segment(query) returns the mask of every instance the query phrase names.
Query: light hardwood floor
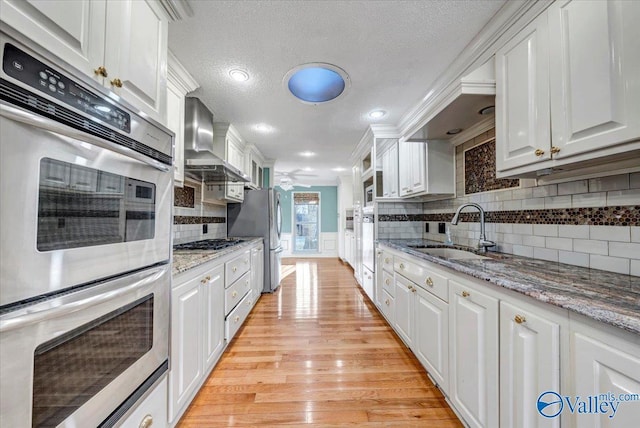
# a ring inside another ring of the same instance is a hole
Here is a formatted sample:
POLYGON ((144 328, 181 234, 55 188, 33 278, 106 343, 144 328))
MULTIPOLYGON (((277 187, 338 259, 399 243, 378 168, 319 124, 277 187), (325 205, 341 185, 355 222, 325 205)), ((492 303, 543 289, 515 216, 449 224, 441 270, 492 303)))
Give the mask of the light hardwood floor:
POLYGON ((284 259, 283 264, 284 277, 278 292, 262 297, 181 420, 179 427, 208 427, 247 426, 264 427, 285 425, 325 427, 340 426, 402 427, 458 427, 462 425, 448 406, 439 390, 432 384, 418 361, 397 337, 355 283, 352 270, 336 259, 284 259))

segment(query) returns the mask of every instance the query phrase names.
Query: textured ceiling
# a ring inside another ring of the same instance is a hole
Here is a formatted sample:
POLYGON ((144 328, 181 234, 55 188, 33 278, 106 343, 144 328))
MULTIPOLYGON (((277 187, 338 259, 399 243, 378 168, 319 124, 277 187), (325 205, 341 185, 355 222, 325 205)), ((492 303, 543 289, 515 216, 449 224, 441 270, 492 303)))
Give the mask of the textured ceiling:
POLYGON ((348 158, 369 125, 375 123, 397 125, 401 117, 420 102, 438 77, 503 4, 504 0, 344 1, 197 1, 190 1, 195 16, 182 21, 171 23, 169 29, 169 48, 201 86, 195 93, 214 112, 215 120, 233 123, 245 140, 256 145, 265 156, 276 160, 275 169, 282 172, 310 166, 315 177, 305 177, 299 181, 314 184, 331 182, 338 175, 349 174, 330 171, 336 167, 350 168, 348 158), (284 75, 295 66, 311 62, 323 62, 337 65, 348 72, 352 86, 336 100, 320 105, 303 104, 288 93, 283 82, 284 75), (244 68, 251 76, 247 82, 235 82, 228 77, 231 68, 244 68), (386 117, 374 121, 366 115, 376 108, 389 112, 386 117), (254 126, 263 122, 273 128, 268 134, 258 132, 254 126), (303 151, 313 151, 317 156, 308 159, 298 154, 303 151))

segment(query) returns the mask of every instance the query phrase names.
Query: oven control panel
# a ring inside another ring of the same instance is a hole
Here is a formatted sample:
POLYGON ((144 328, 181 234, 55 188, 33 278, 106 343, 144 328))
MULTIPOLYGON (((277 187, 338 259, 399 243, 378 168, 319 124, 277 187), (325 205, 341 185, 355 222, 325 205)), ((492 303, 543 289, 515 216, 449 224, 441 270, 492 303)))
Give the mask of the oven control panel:
POLYGON ((5 43, 2 68, 7 75, 58 100, 127 133, 131 133, 131 118, 129 114, 110 103, 105 97, 95 94, 51 67, 41 62, 10 43, 5 43))

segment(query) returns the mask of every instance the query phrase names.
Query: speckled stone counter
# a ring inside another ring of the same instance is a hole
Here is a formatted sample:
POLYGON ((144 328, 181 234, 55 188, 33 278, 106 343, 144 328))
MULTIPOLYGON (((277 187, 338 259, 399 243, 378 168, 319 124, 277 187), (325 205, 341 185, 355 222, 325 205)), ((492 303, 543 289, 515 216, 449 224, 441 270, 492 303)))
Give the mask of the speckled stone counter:
POLYGON ((263 241, 263 238, 242 238, 244 241, 237 244, 220 250, 174 250, 172 257, 172 274, 175 275, 182 273, 214 259, 222 257, 240 249, 250 246, 263 241))
MULTIPOLYGON (((442 243, 419 239, 415 240, 400 239, 396 240, 378 240, 380 244, 456 271, 529 296, 539 301, 552 304, 640 335, 640 277, 615 273, 500 253, 487 252, 488 259, 472 259, 456 260, 437 257, 420 252, 413 248, 430 246, 445 247, 442 243)), ((468 249, 463 247, 453 248, 468 249)))

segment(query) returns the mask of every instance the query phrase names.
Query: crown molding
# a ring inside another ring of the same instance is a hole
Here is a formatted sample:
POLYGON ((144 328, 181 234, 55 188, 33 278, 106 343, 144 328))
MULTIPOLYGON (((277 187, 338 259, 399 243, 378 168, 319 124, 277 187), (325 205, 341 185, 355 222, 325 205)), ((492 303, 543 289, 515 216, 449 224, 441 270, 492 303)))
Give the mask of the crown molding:
POLYGON ((169 49, 167 56, 167 79, 177 86, 185 95, 196 90, 200 86, 197 82, 182 65, 174 54, 169 49))
POLYGON ((168 16, 171 21, 177 21, 192 17, 194 13, 190 5, 188 0, 157 0, 158 3, 163 9, 168 16))
MULTIPOLYGON (((437 78, 431 89, 418 105, 408 111, 402 118, 398 126, 403 139, 409 138, 418 131, 432 118, 461 93, 463 86, 470 83, 464 81, 464 76, 489 61, 495 53, 500 42, 512 37, 551 4, 551 0, 536 1, 528 0, 524 2, 514 1, 507 1, 504 5, 464 49, 443 74, 437 78)), ((475 82, 473 90, 487 90, 481 86, 491 85, 491 82, 481 83, 475 82)))

